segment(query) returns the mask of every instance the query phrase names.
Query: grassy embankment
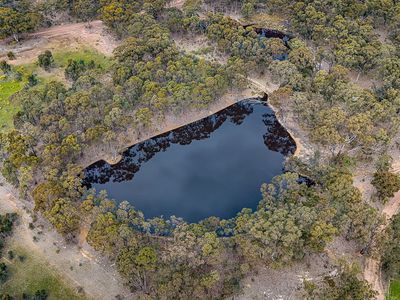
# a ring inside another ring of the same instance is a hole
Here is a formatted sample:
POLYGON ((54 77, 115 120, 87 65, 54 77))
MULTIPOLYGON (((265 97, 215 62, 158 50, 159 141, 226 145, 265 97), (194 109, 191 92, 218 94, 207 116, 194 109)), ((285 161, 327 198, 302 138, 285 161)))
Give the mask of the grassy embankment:
POLYGON ((33 73, 38 75, 39 85, 52 80, 66 81, 63 77, 64 68, 67 66, 69 60, 77 60, 81 59, 87 62, 92 60, 98 65, 106 69, 110 67, 112 63, 110 59, 95 50, 87 48, 83 48, 79 51, 61 50, 53 53, 55 64, 49 73, 43 70, 34 63, 14 66, 12 71, 19 71, 22 75, 21 80, 17 80, 11 76, 9 78, 0 74, 0 131, 8 130, 13 128, 13 117, 18 111, 19 107, 18 103, 14 103, 10 98, 12 95, 23 89, 27 82, 27 78, 29 74, 33 73))

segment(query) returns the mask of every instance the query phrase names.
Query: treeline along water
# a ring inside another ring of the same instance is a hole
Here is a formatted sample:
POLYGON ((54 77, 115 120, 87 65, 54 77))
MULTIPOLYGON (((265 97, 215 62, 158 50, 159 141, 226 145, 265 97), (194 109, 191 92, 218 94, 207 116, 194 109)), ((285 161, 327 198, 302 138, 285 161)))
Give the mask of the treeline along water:
POLYGON ((134 145, 124 152, 122 160, 117 165, 110 165, 102 160, 85 169, 85 184, 98 190, 106 189, 109 196, 119 202, 127 200, 136 208, 143 211, 146 217, 164 216, 168 217, 172 215, 183 217, 186 221, 195 222, 210 216, 225 218, 234 217, 244 206, 255 209, 260 198, 260 186, 282 172, 285 157, 295 151, 295 144, 284 128, 280 125, 271 109, 264 103, 252 100, 242 101, 206 118, 134 145))

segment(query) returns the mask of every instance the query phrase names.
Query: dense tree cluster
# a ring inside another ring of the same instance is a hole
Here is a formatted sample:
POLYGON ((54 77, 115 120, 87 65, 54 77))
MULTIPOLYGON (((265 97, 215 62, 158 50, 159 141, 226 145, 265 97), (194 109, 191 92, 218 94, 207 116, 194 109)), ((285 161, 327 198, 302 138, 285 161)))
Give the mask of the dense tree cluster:
POLYGON ((338 66, 333 67, 329 72, 322 70, 317 72, 312 79, 306 79, 297 73, 298 69, 291 65, 290 62, 279 62, 273 65, 272 72, 282 76, 280 80, 282 88, 271 98, 275 105, 285 108, 289 104, 292 108, 298 121, 310 132, 310 136, 313 141, 329 149, 334 154, 349 151, 357 152, 369 155, 374 152, 384 151, 390 143, 393 136, 397 133, 398 123, 397 111, 398 106, 387 99, 383 99, 369 90, 363 89, 350 82, 347 71, 344 67, 338 66))
POLYGON ((18 42, 21 34, 27 32, 35 30, 41 22, 41 15, 37 11, 33 10, 30 1, 2 0, 0 3, 0 38, 4 38, 10 36, 16 41, 18 42))
POLYGON ((209 13, 206 18, 200 18, 197 14, 179 11, 175 9, 166 10, 160 20, 173 32, 192 34, 204 34, 215 47, 217 51, 224 56, 228 56, 235 64, 246 63, 245 69, 261 71, 265 70, 272 61, 278 59, 284 59, 288 54, 290 50, 282 39, 276 38, 268 38, 264 35, 257 32, 255 27, 249 26, 242 26, 239 22, 221 14, 215 14, 209 13))
POLYGON ((253 63, 249 67, 265 70, 266 68, 273 59, 281 57, 286 54, 287 54, 288 50, 283 41, 277 38, 268 38, 260 36, 251 26, 247 27, 244 27, 237 22, 226 16, 210 14, 206 21, 206 28, 205 33, 210 40, 216 43, 218 50, 223 53, 227 53, 234 58, 239 58, 253 63))

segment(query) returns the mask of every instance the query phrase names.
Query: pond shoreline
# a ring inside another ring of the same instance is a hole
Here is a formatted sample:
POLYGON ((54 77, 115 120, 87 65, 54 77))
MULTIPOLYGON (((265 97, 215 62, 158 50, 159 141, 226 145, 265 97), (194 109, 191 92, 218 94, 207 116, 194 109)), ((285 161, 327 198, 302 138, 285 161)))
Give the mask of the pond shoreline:
POLYGON ((83 185, 89 189, 93 188, 97 191, 105 190, 110 198, 115 200, 117 204, 127 201, 137 209, 143 212, 146 218, 178 216, 191 223, 195 223, 214 215, 222 219, 231 219, 245 207, 255 209, 259 202, 259 188, 265 182, 271 182, 274 177, 282 174, 287 158, 295 152, 296 145, 290 135, 277 120, 274 113, 265 100, 257 97, 245 99, 205 118, 134 145, 122 154, 123 158, 119 163, 113 165, 100 161, 88 167, 84 172, 83 185))
MULTIPOLYGON (((141 142, 197 121, 212 115, 238 102, 251 98, 264 97, 250 88, 241 92, 231 93, 225 95, 213 103, 209 108, 195 111, 194 110, 186 112, 178 117, 168 115, 163 122, 156 127, 152 127, 145 132, 138 131, 137 128, 129 128, 124 132, 118 133, 119 139, 116 143, 100 149, 94 149, 96 145, 92 146, 83 156, 79 162, 84 169, 99 161, 104 161, 110 165, 114 165, 120 162, 122 158, 122 153, 129 148, 141 142)), ((302 156, 305 148, 301 139, 297 137, 286 123, 280 115, 279 110, 268 101, 265 101, 275 114, 277 120, 285 129, 291 137, 296 145, 296 150, 292 157, 298 157, 302 156)))
POLYGON ((268 104, 270 108, 274 111, 275 115, 275 116, 278 121, 285 129, 293 140, 296 145, 296 149, 292 156, 292 157, 296 157, 299 158, 304 156, 308 156, 309 149, 305 145, 302 138, 301 138, 296 134, 294 133, 292 128, 294 125, 292 120, 289 121, 284 119, 282 116, 280 109, 279 109, 270 103, 270 101, 267 101, 268 104))

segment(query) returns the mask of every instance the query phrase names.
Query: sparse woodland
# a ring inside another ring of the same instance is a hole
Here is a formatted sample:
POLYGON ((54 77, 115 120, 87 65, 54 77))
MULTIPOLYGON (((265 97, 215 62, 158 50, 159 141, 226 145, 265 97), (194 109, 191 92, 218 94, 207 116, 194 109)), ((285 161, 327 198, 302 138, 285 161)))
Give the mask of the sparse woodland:
MULTIPOLYGON (((90 225, 87 241, 94 248, 112 259, 129 287, 138 294, 157 299, 219 299, 240 293, 242 279, 261 266, 282 268, 312 253, 319 253, 338 236, 356 243, 357 250, 370 256, 372 239, 383 221, 374 203, 384 203, 400 189, 400 177, 390 171, 390 164, 378 165, 398 138, 400 102, 400 3, 396 1, 307 1, 275 0, 271 1, 243 0, 231 1, 187 0, 182 9, 168 8, 165 0, 150 1, 104 0, 45 1, 33 6, 26 1, 4 1, 0 2, 0 36, 20 40, 25 33, 52 23, 55 15, 65 13, 72 19, 88 22, 100 18, 123 43, 115 50, 110 69, 82 61, 69 61, 64 74, 70 85, 55 81, 39 84, 32 78, 23 90, 11 97, 21 107, 14 117, 14 129, 0 132, 0 157, 2 175, 25 196, 35 202, 35 210, 49 220, 58 231, 73 242, 82 226, 90 225), (127 128, 143 131, 164 119, 166 115, 182 114, 189 110, 206 108, 228 92, 246 89, 249 72, 268 72, 280 88, 270 96, 271 103, 280 110, 290 112, 315 147, 314 156, 307 159, 291 158, 287 164, 288 172, 261 186, 260 203, 255 211, 245 209, 230 221, 212 217, 195 224, 188 224, 180 218, 148 218, 125 201, 118 206, 103 192, 97 193, 82 186, 82 156, 90 147, 111 143, 127 128), (282 16, 288 21, 287 29, 293 37, 285 42, 280 39, 260 37, 253 26, 247 26, 224 15, 225 11, 236 11, 248 19, 260 12, 282 16), (179 51, 172 38, 173 34, 205 36, 219 54, 227 58, 227 64, 212 63, 198 56, 179 51), (373 164, 375 171, 372 182, 378 192, 367 203, 353 183, 353 171, 361 164, 373 164), (367 76, 377 84, 368 89, 362 87, 350 75, 367 76), (316 184, 299 183, 299 173, 307 175, 316 184)), ((307 288, 307 299, 373 299, 376 295, 352 266, 344 266, 340 275, 331 282, 307 288)), ((390 277, 399 276, 400 268, 396 254, 400 250, 397 216, 382 238, 384 272, 390 277)), ((18 76, 16 69, 5 62, 0 65, 4 76, 18 76)), ((51 68, 51 58, 43 57, 46 67, 51 68)))

